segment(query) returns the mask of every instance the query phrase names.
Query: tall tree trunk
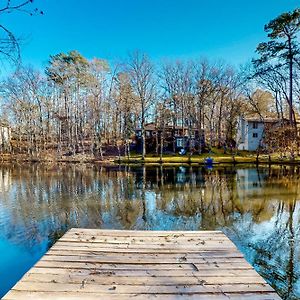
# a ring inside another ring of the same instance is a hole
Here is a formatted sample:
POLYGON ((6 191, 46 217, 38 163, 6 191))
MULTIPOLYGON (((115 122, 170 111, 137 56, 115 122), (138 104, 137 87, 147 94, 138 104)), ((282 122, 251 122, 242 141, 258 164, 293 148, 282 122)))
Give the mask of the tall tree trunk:
POLYGON ((293 105, 293 55, 292 42, 291 37, 288 37, 289 56, 289 121, 292 126, 295 126, 294 118, 293 105))
POLYGON ((145 130, 146 129, 142 128, 142 160, 144 160, 146 155, 146 137, 145 130))
POLYGON ((221 131, 222 119, 223 103, 223 101, 224 95, 221 95, 220 104, 218 120, 218 147, 221 147, 221 143, 222 135, 221 131))
POLYGON ((142 116, 141 127, 142 143, 142 160, 144 160, 146 155, 146 140, 145 123, 145 114, 143 104, 142 102, 142 116))
POLYGON ((163 158, 164 142, 164 136, 165 132, 164 127, 162 131, 160 134, 160 161, 162 164, 163 158))

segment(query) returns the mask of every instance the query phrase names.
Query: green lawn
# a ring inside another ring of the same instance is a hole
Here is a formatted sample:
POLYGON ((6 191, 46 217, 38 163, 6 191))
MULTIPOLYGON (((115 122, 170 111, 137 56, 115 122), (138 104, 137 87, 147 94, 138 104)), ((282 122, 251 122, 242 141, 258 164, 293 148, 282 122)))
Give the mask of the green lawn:
MULTIPOLYGON (((187 155, 170 154, 162 156, 162 162, 160 157, 154 154, 150 154, 146 155, 144 162, 141 155, 131 155, 130 160, 126 157, 122 157, 120 163, 141 164, 143 163, 150 164, 161 164, 159 163, 168 164, 204 164, 206 158, 211 157, 214 159, 214 163, 256 163, 257 161, 255 152, 242 151, 238 151, 234 158, 228 153, 224 154, 223 149, 214 148, 211 153, 200 154, 192 155, 191 157, 187 155)), ((300 163, 300 157, 296 157, 293 161, 289 158, 280 159, 279 154, 271 154, 271 163, 300 163)), ((259 163, 269 163, 269 156, 261 154, 258 160, 259 163)))

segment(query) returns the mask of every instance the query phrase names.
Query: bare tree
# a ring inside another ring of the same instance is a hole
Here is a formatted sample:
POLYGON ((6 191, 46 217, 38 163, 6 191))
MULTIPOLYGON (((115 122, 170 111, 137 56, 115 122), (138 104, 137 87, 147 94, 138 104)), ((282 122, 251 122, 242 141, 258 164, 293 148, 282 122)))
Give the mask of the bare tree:
MULTIPOLYGON (((0 53, 2 57, 9 60, 14 62, 18 62, 20 58, 20 40, 2 21, 0 24, 0 53)), ((42 11, 35 7, 33 7, 34 0, 7 0, 2 2, 2 6, 0 6, 0 16, 7 14, 11 14, 17 12, 25 13, 31 16, 36 15, 43 15, 43 11, 42 11)))
POLYGON ((129 60, 127 65, 128 73, 130 77, 131 85, 133 90, 136 95, 138 104, 140 107, 140 122, 142 137, 142 159, 145 159, 146 151, 146 138, 145 127, 147 119, 151 113, 151 109, 156 99, 156 86, 154 78, 154 67, 147 55, 136 51, 129 56, 129 60))

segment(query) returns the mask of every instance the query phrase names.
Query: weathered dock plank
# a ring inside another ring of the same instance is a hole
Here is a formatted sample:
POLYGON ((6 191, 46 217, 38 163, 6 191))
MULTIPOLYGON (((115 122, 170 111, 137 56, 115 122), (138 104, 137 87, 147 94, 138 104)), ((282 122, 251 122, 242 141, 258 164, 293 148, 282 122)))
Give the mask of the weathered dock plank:
POLYGON ((179 299, 259 299, 270 300, 280 299, 276 293, 252 267, 229 239, 221 231, 178 231, 174 232, 158 231, 127 231, 80 229, 72 229, 63 236, 46 254, 12 289, 3 299, 122 299, 160 299, 164 300, 179 299))

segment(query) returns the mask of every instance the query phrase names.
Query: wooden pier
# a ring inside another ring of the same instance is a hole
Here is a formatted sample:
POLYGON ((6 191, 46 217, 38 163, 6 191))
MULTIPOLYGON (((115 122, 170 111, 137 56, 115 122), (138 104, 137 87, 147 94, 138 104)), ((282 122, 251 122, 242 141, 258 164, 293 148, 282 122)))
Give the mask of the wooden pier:
POLYGON ((182 299, 227 299, 237 299, 266 300, 281 299, 274 291, 251 266, 228 238, 221 231, 174 231, 170 232, 162 231, 125 231, 81 229, 70 229, 46 254, 11 290, 3 299, 118 299, 161 299, 165 300, 182 299))

